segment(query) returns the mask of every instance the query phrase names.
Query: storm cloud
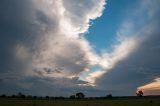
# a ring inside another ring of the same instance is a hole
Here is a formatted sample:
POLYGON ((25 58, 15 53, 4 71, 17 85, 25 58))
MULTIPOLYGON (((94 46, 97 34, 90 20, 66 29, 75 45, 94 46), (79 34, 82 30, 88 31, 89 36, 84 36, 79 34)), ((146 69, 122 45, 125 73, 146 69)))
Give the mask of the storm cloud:
MULTIPOLYGON (((100 2, 96 0, 85 1, 74 1, 70 0, 66 2, 65 0, 52 1, 40 0, 13 0, 2 0, 0 4, 0 44, 0 73, 1 71, 0 77, 2 86, 0 92, 4 92, 9 93, 18 91, 28 89, 28 93, 36 91, 39 92, 36 88, 42 84, 40 83, 44 83, 44 86, 41 86, 46 94, 49 90, 44 90, 46 89, 53 88, 58 89, 58 87, 62 88, 70 86, 77 87, 84 84, 88 84, 88 82, 86 81, 79 80, 79 76, 80 72, 84 71, 91 65, 95 64, 94 62, 96 55, 92 49, 92 47, 86 39, 84 38, 82 33, 84 33, 88 30, 90 21, 96 18, 101 16, 104 9, 105 1, 103 0, 100 2), (69 86, 64 86, 67 84, 69 86), (49 88, 46 86, 50 86, 49 88)), ((55 91, 52 93, 55 94, 55 91)))
MULTIPOLYGON (((113 44, 113 50, 110 52, 105 51, 101 53, 97 53, 93 46, 86 38, 85 35, 94 19, 101 17, 105 8, 107 1, 103 0, 22 0, 1 0, 0 3, 0 75, 0 93, 7 93, 9 94, 19 92, 23 92, 27 94, 43 95, 68 96, 75 92, 82 91, 89 95, 95 96, 97 95, 103 95, 107 92, 116 95, 134 95, 138 87, 142 86, 151 82, 160 77, 159 67, 160 59, 159 55, 160 51, 159 35, 160 33, 159 29, 160 25, 159 19, 160 17, 158 13, 160 12, 159 6, 160 2, 157 0, 149 1, 151 0, 142 0, 138 1, 136 6, 139 10, 132 8, 128 10, 130 14, 126 14, 126 17, 117 31, 117 40, 115 44, 113 44)), ((94 37, 100 37, 99 35, 94 37)))
MULTIPOLYGON (((137 7, 140 10, 134 10, 136 9, 129 11, 133 14, 128 15, 122 24, 122 26, 118 31, 117 33, 122 39, 130 36, 133 35, 136 37, 137 45, 133 52, 126 58, 119 62, 107 73, 97 80, 97 85, 102 89, 112 90, 112 93, 116 95, 124 95, 124 93, 127 95, 136 95, 135 93, 137 89, 137 88, 143 90, 145 92, 147 92, 145 88, 143 89, 139 86, 144 86, 144 85, 152 82, 156 82, 154 80, 160 77, 160 66, 159 68, 160 60, 159 55, 160 53, 159 48, 160 42, 159 44, 160 36, 160 30, 159 32, 160 23, 159 19, 160 17, 158 13, 160 10, 158 7, 159 1, 157 0, 153 0, 153 2, 152 2, 148 0, 143 0, 139 2, 138 1, 137 7), (134 15, 138 18, 133 18, 133 15, 134 15), (138 24, 140 26, 135 26, 138 24)), ((156 94, 160 94, 157 92, 153 94, 154 90, 150 90, 151 91, 145 94, 147 95, 156 94)), ((157 87, 158 85, 159 81, 157 79, 157 87)), ((125 51, 121 52, 122 54, 126 51, 124 50, 125 51)), ((154 89, 152 86, 150 89, 154 89)), ((157 90, 158 91, 160 90, 158 87, 157 90)))

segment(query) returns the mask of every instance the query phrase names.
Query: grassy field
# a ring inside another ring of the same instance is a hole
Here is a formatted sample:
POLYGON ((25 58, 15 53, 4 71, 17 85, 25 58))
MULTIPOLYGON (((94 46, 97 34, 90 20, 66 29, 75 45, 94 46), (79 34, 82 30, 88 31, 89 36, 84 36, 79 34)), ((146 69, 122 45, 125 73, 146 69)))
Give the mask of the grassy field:
POLYGON ((111 99, 92 100, 33 100, 17 99, 2 99, 1 97, 0 102, 0 106, 160 106, 160 98, 129 98, 111 99))

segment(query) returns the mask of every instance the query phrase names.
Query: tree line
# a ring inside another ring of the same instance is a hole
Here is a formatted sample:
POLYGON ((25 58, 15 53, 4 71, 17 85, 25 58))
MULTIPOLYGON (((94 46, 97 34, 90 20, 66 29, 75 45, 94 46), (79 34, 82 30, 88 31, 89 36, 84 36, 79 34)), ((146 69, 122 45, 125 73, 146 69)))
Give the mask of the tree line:
POLYGON ((79 92, 75 94, 71 95, 68 97, 58 96, 60 97, 46 96, 40 96, 26 95, 20 92, 21 93, 11 95, 9 96, 5 94, 0 95, 0 98, 14 98, 29 99, 56 99, 54 100, 59 99, 101 99, 108 98, 112 98, 112 96, 113 95, 109 94, 103 97, 85 97, 85 94, 81 92, 79 92))
MULTIPOLYGON (((75 94, 71 95, 68 97, 58 96, 60 97, 46 96, 40 96, 26 95, 20 92, 19 93, 15 95, 16 94, 14 94, 10 96, 8 96, 4 94, 0 95, 0 98, 14 98, 29 99, 56 99, 54 100, 59 99, 102 99, 113 98, 112 94, 109 94, 105 96, 101 97, 85 97, 85 94, 81 92, 79 92, 75 94)), ((142 91, 138 91, 136 92, 137 96, 141 97, 142 95, 143 97, 143 92, 142 91)))

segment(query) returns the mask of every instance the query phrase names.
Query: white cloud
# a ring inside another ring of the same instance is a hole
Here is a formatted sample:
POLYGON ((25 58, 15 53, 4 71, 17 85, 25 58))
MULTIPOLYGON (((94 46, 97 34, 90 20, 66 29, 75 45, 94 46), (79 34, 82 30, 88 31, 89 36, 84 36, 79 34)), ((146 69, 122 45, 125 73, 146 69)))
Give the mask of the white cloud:
POLYGON ((138 43, 138 40, 133 37, 131 38, 126 38, 120 42, 116 45, 115 44, 114 49, 112 53, 104 53, 102 57, 102 60, 100 64, 106 69, 109 69, 113 68, 116 63, 122 60, 128 56, 129 54, 133 52, 136 47, 138 43))
POLYGON ((49 1, 41 0, 40 2, 38 1, 34 1, 35 5, 37 6, 38 10, 42 12, 46 17, 42 24, 42 22, 38 20, 37 23, 44 26, 45 32, 43 36, 42 36, 37 44, 38 44, 37 48, 38 48, 33 56, 33 70, 38 70, 39 68, 39 71, 34 71, 36 76, 37 75, 41 75, 42 74, 43 76, 56 78, 59 77, 63 78, 64 77, 70 78, 76 76, 77 76, 82 72, 87 70, 89 66, 97 64, 100 58, 94 51, 92 47, 89 42, 84 38, 86 37, 78 37, 82 34, 80 33, 85 33, 88 29, 90 25, 90 21, 96 18, 101 16, 104 9, 105 1, 105 0, 100 1, 96 0, 85 1, 71 0, 65 1, 67 0, 49 1), (53 73, 51 74, 45 73, 43 69, 45 67, 47 67, 52 70, 59 69, 60 73, 53 73), (47 23, 46 24, 46 19, 48 20, 47 21, 51 22, 51 25, 47 23), (46 26, 50 28, 45 29, 46 26), (56 26, 55 24, 54 26, 55 22, 56 20, 56 26), (53 26, 52 24, 53 21, 53 26))
POLYGON ((88 81, 91 86, 97 86, 95 85, 96 83, 96 79, 101 77, 102 75, 106 73, 106 71, 98 71, 97 69, 97 71, 90 73, 89 74, 86 78, 85 80, 88 81))
POLYGON ((72 28, 70 31, 70 32, 74 31, 79 34, 79 33, 83 33, 87 31, 90 25, 89 24, 90 20, 96 19, 96 18, 101 16, 102 14, 103 8, 104 10, 104 5, 106 4, 105 0, 97 1, 99 0, 87 0, 89 1, 84 0, 78 1, 80 0, 63 0, 64 12, 66 22, 67 21, 68 21, 72 28))
MULTIPOLYGON (((136 38, 132 37, 128 38, 126 37, 125 39, 121 40, 118 44, 114 45, 113 51, 109 53, 105 52, 104 51, 101 55, 103 56, 99 56, 99 59, 97 60, 95 65, 99 65, 98 69, 90 69, 89 71, 85 71, 80 74, 80 78, 84 80, 89 82, 89 83, 94 86, 96 85, 96 81, 98 77, 99 78, 103 75, 105 74, 110 70, 115 67, 116 64, 126 58, 132 53, 139 43, 139 42, 136 38), (96 71, 93 71, 94 70, 96 71)), ((89 67, 92 68, 92 67, 93 66, 89 67)))
MULTIPOLYGON (((114 67, 114 65, 128 56, 135 48, 137 43, 137 39, 130 37, 125 37, 131 32, 132 26, 129 22, 124 24, 121 29, 118 33, 119 39, 118 37, 118 42, 113 48, 113 52, 109 53, 105 52, 100 55, 95 53, 92 47, 88 41, 83 36, 79 37, 81 33, 85 33, 88 29, 90 25, 90 21, 96 18, 101 16, 104 9, 105 0, 101 0, 101 2, 94 0, 87 1, 83 0, 84 1, 73 0, 65 1, 67 0, 51 1, 46 1, 42 0, 39 2, 35 2, 39 10, 41 10, 51 22, 56 19, 57 26, 50 25, 48 29, 44 35, 41 39, 39 43, 38 49, 36 53, 33 57, 33 65, 36 69, 40 69, 40 73, 44 76, 49 77, 66 77, 70 78, 75 76, 79 76, 80 78, 93 84, 97 78, 101 77, 105 72, 114 67), (44 73, 43 67, 48 67, 52 70, 59 69, 60 73, 51 73, 53 74, 44 73), (94 72, 90 69, 96 65, 100 65, 102 67, 94 72), (104 71, 99 71, 98 70, 106 70, 104 71)), ((42 26, 49 25, 45 23, 42 26)), ((37 70, 36 73, 37 76, 37 70)))

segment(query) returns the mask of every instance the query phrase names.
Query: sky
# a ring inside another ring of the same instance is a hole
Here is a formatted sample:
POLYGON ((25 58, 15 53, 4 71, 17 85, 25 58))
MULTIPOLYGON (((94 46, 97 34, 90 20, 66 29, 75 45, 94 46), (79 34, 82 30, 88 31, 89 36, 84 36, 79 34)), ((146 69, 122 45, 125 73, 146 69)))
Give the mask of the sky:
POLYGON ((82 92, 87 96, 104 96, 111 93, 114 96, 131 96, 136 95, 136 90, 142 90, 145 95, 160 95, 160 41, 160 29, 160 13, 160 0, 136 0, 132 1, 128 0, 53 0, 1 0, 0 3, 0 86, 0 94, 6 94, 11 95, 21 92, 27 95, 50 96, 69 96, 78 92, 82 92))

